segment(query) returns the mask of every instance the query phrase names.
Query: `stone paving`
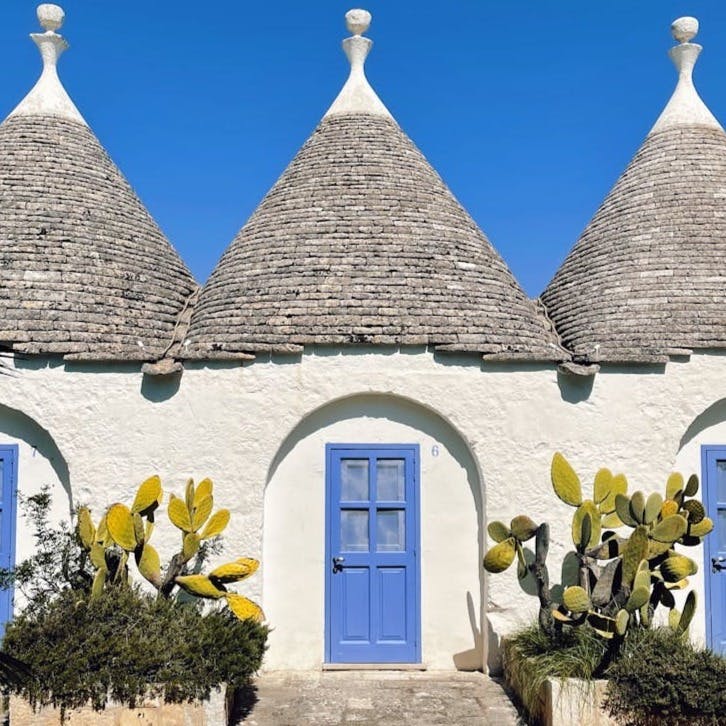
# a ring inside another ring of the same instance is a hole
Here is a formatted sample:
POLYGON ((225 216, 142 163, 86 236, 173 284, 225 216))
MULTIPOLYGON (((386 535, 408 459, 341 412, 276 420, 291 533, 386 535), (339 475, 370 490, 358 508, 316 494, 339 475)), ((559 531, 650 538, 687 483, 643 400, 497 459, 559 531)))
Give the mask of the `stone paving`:
POLYGON ((513 726, 524 723, 499 683, 479 673, 442 672, 345 672, 295 673, 291 672, 266 674, 256 679, 257 699, 248 715, 239 722, 248 726, 333 726, 339 724, 353 724, 357 726, 431 726, 442 725, 465 726, 513 726))

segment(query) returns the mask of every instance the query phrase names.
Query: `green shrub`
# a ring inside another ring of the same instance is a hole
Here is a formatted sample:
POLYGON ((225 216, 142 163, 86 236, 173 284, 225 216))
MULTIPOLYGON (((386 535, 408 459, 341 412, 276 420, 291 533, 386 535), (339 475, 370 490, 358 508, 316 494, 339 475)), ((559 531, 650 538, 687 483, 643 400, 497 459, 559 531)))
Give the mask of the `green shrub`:
POLYGON ((654 726, 663 724, 697 726, 708 724, 726 724, 726 660, 710 651, 697 648, 666 627, 650 630, 634 631, 626 641, 618 659, 608 670, 609 685, 606 706, 612 715, 628 726, 654 726))
POLYGON ((194 605, 148 596, 133 588, 119 587, 109 589, 92 601, 86 591, 66 590, 39 610, 28 610, 8 625, 4 642, 7 652, 30 666, 34 678, 15 689, 35 706, 51 704, 64 711, 90 703, 98 710, 103 709, 108 698, 134 706, 144 695, 160 696, 170 703, 209 698, 211 690, 225 683, 233 687, 245 686, 260 665, 265 648, 267 628, 251 620, 239 620, 227 610, 203 613, 194 605))

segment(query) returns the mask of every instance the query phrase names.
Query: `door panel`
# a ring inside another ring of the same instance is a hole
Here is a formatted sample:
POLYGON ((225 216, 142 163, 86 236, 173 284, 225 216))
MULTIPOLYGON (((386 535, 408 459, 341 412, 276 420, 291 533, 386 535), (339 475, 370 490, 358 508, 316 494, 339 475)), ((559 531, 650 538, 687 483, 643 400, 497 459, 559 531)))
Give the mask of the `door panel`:
MULTIPOLYGON (((0 567, 7 568, 15 567, 15 539, 17 472, 18 450, 17 445, 0 445, 0 567)), ((4 633, 5 623, 12 617, 12 608, 13 592, 12 588, 0 590, 0 639, 4 633)))
POLYGON ((415 662, 420 661, 418 545, 418 447, 413 445, 388 446, 336 445, 327 445, 326 486, 326 661, 342 663, 415 662))
POLYGON ((726 656, 726 446, 703 446, 702 450, 703 496, 708 516, 714 521, 714 529, 704 540, 705 564, 707 640, 710 648, 726 656))

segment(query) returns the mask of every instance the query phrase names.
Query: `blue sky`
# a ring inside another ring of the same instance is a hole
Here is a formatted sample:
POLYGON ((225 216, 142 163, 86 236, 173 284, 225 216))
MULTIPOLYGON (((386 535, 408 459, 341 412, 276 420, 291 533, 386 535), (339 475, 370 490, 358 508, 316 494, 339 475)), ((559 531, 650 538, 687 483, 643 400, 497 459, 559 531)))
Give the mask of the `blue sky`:
MULTIPOLYGON (((668 56, 671 20, 682 15, 695 15, 702 23, 697 41, 705 47, 694 76, 701 95, 718 118, 726 122, 726 3, 716 0, 562 0, 448 0, 372 0, 363 6, 374 14, 369 36, 376 42, 367 65, 368 77, 381 98, 488 236, 530 296, 538 296, 651 127, 674 88, 676 75, 668 56)), ((63 34, 72 45, 60 63, 61 78, 77 106, 200 282, 204 281, 230 241, 316 125, 348 76, 340 42, 347 34, 342 16, 352 4, 338 0, 255 2, 164 0, 67 0, 63 34)), ((40 66, 37 51, 26 35, 38 29, 34 1, 6 0, 0 10, 0 114, 7 115, 36 81, 40 66)))

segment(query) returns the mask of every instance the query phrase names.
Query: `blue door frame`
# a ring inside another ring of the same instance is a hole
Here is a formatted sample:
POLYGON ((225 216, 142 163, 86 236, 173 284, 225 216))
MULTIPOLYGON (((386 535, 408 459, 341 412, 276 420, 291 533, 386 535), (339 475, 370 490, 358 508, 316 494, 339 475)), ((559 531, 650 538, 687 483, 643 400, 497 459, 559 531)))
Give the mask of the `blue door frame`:
MULTIPOLYGON (((0 567, 5 568, 15 567, 16 506, 18 445, 0 445, 0 567)), ((12 615, 13 589, 0 590, 0 638, 3 637, 5 625, 10 619, 12 615)))
POLYGON ((419 445, 367 445, 327 444, 326 449, 326 555, 325 660, 329 663, 416 663, 421 661, 420 625, 419 488, 419 445))
POLYGON ((716 652, 726 656, 726 570, 719 570, 713 566, 713 561, 723 556, 726 566, 726 446, 702 446, 702 465, 703 501, 708 515, 714 522, 714 529, 704 540, 704 571, 706 602, 706 633, 708 646, 716 652))

